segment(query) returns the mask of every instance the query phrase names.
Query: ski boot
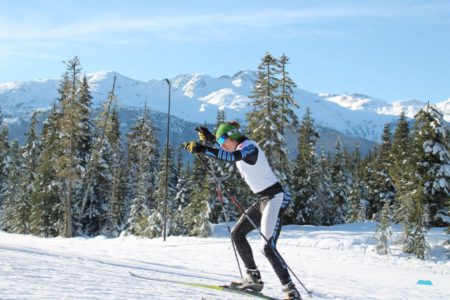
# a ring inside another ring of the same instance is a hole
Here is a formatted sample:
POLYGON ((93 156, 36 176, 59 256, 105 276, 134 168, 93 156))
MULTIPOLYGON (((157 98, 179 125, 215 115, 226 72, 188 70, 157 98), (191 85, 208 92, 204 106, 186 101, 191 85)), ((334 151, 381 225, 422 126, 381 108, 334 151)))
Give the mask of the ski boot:
POLYGON ((242 290, 251 290, 257 292, 261 291, 263 289, 264 285, 263 281, 261 280, 261 276, 259 270, 257 269, 252 270, 247 268, 246 273, 242 279, 235 281, 231 282, 230 285, 231 288, 242 290))
POLYGON ((301 298, 300 294, 293 283, 291 282, 282 286, 283 296, 283 300, 301 300, 301 298))

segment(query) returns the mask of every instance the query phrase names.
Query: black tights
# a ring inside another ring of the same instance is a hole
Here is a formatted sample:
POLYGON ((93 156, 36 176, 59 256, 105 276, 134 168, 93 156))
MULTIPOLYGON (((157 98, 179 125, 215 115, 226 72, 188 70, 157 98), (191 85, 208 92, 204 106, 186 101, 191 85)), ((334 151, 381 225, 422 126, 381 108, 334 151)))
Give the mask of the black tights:
MULTIPOLYGON (((267 213, 266 206, 271 199, 268 198, 264 198, 251 206, 246 211, 246 215, 242 215, 232 230, 231 235, 237 250, 247 269, 257 269, 254 259, 251 247, 246 238, 246 235, 250 232, 255 229, 253 225, 247 218, 247 215, 258 228, 261 226, 261 220, 263 217, 263 213, 267 213)), ((276 218, 277 218, 275 227, 272 234, 268 240, 270 244, 269 246, 264 239, 262 250, 272 266, 275 272, 280 280, 282 285, 289 283, 291 279, 283 259, 279 255, 278 251, 272 250, 276 248, 276 243, 281 230, 281 217, 285 209, 280 207, 275 207, 279 212, 269 212, 276 218)))

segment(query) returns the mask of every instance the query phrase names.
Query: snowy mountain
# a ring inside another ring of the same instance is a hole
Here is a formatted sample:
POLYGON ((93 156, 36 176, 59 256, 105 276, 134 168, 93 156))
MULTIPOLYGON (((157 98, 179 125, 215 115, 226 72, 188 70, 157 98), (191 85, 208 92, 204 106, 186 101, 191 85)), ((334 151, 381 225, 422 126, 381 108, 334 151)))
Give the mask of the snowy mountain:
MULTIPOLYGON (((358 137, 378 142, 380 140, 383 127, 386 122, 395 122, 402 109, 411 117, 425 104, 419 101, 398 101, 391 104, 360 94, 352 94, 336 95, 325 93, 316 94, 299 88, 295 90, 295 97, 301 107, 297 112, 301 119, 307 106, 311 108, 313 117, 318 125, 324 128, 331 128, 351 137, 358 137)), ((172 89, 171 98, 172 102, 171 113, 178 118, 195 123, 215 123, 218 108, 225 110, 227 119, 245 120, 245 115, 250 109, 248 96, 251 91, 256 75, 254 71, 245 70, 239 72, 232 76, 223 76, 216 78, 202 74, 183 74, 171 79, 172 89)), ((108 92, 111 88, 114 76, 116 76, 116 91, 120 104, 124 108, 141 109, 146 104, 152 110, 163 113, 167 112, 168 86, 165 81, 153 79, 145 82, 133 79, 112 71, 103 71, 86 75, 90 84, 95 107, 105 100, 108 92)), ((56 101, 59 82, 58 78, 25 82, 0 83, 0 108, 5 115, 7 122, 12 123, 17 122, 18 118, 28 116, 32 110, 48 108, 56 101)), ((436 105, 444 112, 446 121, 450 121, 450 99, 436 105)))
MULTIPOLYGON (((426 103, 422 101, 414 99, 410 100, 401 100, 390 103, 385 102, 385 101, 362 94, 347 94, 347 93, 340 95, 328 93, 319 93, 318 95, 324 99, 331 102, 354 111, 370 111, 382 115, 388 115, 399 116, 403 110, 408 118, 412 118, 426 103)), ((444 119, 448 122, 450 122, 450 99, 437 103, 436 106, 444 115, 444 119)))

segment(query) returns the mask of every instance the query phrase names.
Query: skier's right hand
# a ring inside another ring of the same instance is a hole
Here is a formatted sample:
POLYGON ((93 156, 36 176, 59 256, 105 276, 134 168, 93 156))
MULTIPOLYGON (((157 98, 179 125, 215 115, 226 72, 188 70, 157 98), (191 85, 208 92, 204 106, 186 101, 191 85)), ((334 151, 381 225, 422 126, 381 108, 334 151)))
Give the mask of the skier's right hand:
POLYGON ((192 154, 200 153, 204 153, 206 148, 206 147, 194 141, 189 141, 191 142, 186 142, 182 144, 183 148, 184 148, 192 154))
POLYGON ((215 137, 206 127, 202 126, 198 126, 194 129, 197 131, 198 135, 200 141, 205 142, 209 142, 214 143, 215 141, 215 137))

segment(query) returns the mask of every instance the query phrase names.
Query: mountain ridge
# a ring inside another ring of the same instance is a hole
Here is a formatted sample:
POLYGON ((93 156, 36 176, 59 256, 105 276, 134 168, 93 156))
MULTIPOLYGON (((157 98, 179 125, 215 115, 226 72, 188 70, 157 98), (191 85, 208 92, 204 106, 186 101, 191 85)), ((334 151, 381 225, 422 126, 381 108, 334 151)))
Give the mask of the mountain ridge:
MULTIPOLYGON (((314 93, 297 87, 294 91, 294 97, 300 105, 300 109, 294 109, 301 120, 307 106, 311 108, 312 115, 318 125, 336 130, 348 136, 364 138, 376 142, 380 141, 383 127, 386 122, 395 123, 401 111, 405 111, 407 117, 412 117, 425 103, 418 100, 402 100, 391 103, 359 93, 338 95, 329 93, 314 93)), ((249 96, 257 73, 251 70, 240 70, 231 76, 225 75, 216 78, 205 74, 180 74, 171 79, 171 98, 172 114, 182 119, 196 123, 214 123, 218 109, 224 110, 228 119, 235 119, 244 123, 246 114, 250 109, 249 104, 251 100, 249 96)), ((168 86, 164 80, 151 79, 147 81, 137 80, 114 71, 101 71, 86 74, 91 89, 94 107, 98 107, 106 98, 111 87, 114 76, 116 76, 116 92, 120 106, 131 108, 142 108, 145 104, 151 109, 163 113, 167 112, 168 86)), ((50 107, 56 100, 58 96, 59 79, 40 79, 29 81, 0 83, 0 108, 6 117, 6 121, 13 122, 18 117, 30 114, 32 110, 50 107)), ((435 104, 444 114, 446 121, 450 121, 450 99, 435 104)))

